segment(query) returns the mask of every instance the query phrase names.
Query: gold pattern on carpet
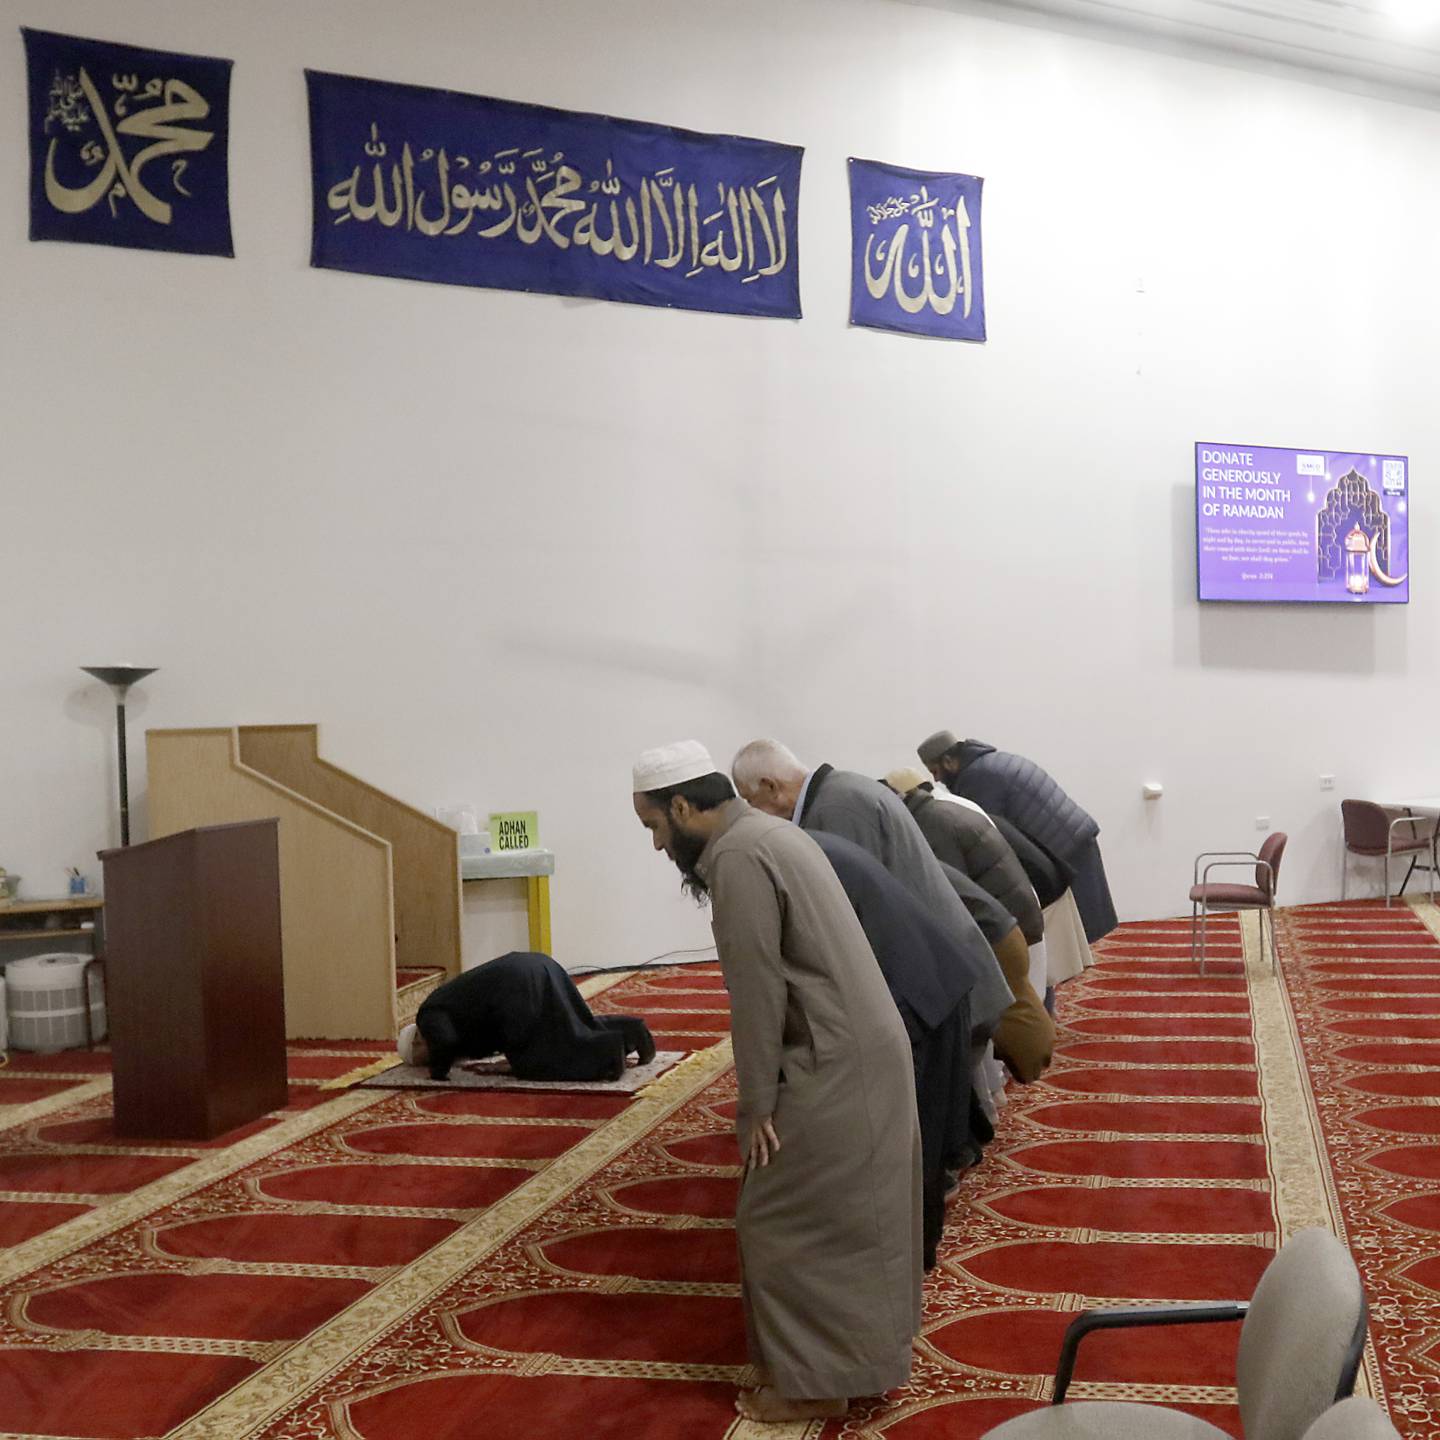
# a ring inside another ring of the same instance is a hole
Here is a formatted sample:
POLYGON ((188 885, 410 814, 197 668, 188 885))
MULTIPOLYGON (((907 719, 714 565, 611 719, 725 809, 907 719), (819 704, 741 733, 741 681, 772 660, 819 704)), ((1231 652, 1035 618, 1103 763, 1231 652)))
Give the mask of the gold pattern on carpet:
MULTIPOLYGON (((84 1083, 74 1085, 57 1094, 24 1104, 12 1105, 0 1105, 0 1131, 5 1131, 46 1119, 72 1106, 79 1105, 109 1094, 112 1087, 111 1077, 107 1075, 98 1077, 87 1076, 84 1083)), ((54 1075, 36 1072, 36 1077, 48 1080, 55 1079, 54 1075)))
POLYGON ((728 1039, 679 1063, 621 1113, 475 1219, 294 1346, 286 1354, 170 1433, 169 1440, 240 1440, 304 1398, 331 1374, 512 1237, 515 1233, 703 1089, 732 1062, 728 1039))

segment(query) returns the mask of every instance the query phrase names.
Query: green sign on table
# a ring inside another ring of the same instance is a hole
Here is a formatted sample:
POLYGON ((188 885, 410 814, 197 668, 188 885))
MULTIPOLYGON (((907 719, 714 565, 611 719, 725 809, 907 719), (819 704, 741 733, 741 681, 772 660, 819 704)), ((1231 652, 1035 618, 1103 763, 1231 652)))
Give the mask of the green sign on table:
POLYGON ((497 853, 535 848, 539 845, 537 812, 515 812, 511 813, 493 813, 488 817, 492 852, 497 853))

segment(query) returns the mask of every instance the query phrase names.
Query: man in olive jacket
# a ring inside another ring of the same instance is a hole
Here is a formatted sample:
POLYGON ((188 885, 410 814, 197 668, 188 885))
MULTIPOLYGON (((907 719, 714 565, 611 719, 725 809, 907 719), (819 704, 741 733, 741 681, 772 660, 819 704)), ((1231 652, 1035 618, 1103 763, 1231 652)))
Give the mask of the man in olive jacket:
POLYGON ((968 876, 1004 907, 1018 922, 1027 945, 1038 944, 1044 937, 1044 923, 1038 898, 1016 854, 993 823, 981 812, 965 806, 938 801, 928 785, 916 787, 903 797, 905 805, 939 860, 968 876))

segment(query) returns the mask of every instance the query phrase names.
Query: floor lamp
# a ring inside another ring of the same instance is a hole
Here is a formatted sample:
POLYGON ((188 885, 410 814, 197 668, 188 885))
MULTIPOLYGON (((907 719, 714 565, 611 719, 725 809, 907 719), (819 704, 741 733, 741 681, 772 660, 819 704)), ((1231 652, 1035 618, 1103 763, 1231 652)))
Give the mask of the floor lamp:
POLYGON ((125 703, 128 690, 132 684, 154 673, 158 667, 108 666, 82 666, 83 671, 110 686, 114 692, 116 701, 117 739, 122 847, 129 845, 129 815, 125 703))

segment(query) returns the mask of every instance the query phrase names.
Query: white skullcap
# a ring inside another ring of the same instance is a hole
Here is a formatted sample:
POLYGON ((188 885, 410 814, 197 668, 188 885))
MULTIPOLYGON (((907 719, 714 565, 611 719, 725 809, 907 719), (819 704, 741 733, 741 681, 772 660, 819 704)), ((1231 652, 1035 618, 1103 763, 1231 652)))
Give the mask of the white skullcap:
POLYGON ((419 1034, 417 1025, 413 1023, 405 1025, 400 1031, 397 1040, 397 1051, 406 1065, 414 1065, 415 1044, 419 1034))
POLYGON ((931 783, 931 777, 929 773, 914 767, 903 767, 890 771, 885 777, 885 784, 899 795, 905 796, 921 785, 931 783))
POLYGON ((647 750, 638 757, 633 768, 633 793, 645 793, 685 782, 716 772, 717 768, 707 749, 699 741, 685 740, 647 750))

